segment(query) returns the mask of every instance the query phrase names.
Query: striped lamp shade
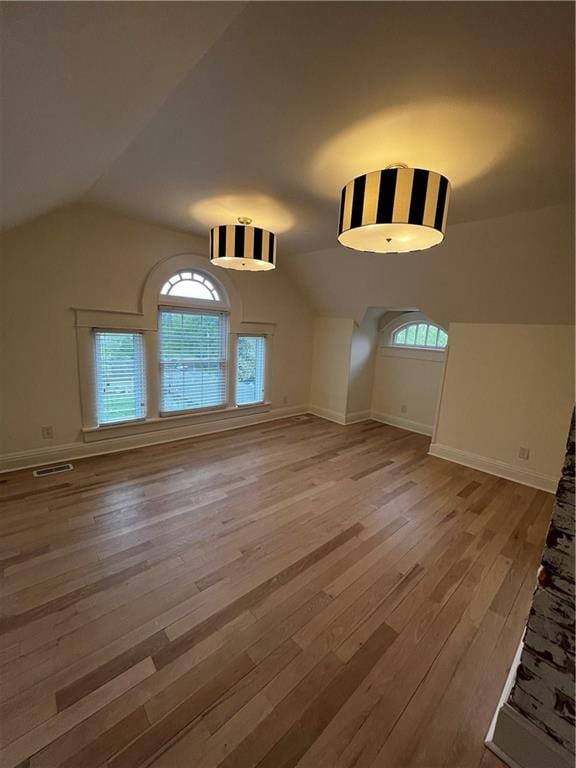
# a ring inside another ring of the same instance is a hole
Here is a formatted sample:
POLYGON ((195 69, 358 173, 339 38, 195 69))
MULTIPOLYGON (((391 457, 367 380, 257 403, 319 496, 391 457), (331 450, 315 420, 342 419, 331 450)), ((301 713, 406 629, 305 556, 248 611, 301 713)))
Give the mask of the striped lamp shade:
POLYGON ((438 244, 444 239, 450 191, 450 185, 446 177, 432 171, 402 167, 391 167, 384 170, 374 171, 358 177, 347 184, 342 191, 338 233, 338 240, 343 245, 356 250, 382 253, 391 252, 395 253, 422 250, 438 244))
POLYGON ((275 268, 277 239, 275 234, 260 228, 240 224, 238 225, 223 225, 212 228, 210 235, 210 258, 212 263, 221 267, 247 271, 270 270, 275 268))

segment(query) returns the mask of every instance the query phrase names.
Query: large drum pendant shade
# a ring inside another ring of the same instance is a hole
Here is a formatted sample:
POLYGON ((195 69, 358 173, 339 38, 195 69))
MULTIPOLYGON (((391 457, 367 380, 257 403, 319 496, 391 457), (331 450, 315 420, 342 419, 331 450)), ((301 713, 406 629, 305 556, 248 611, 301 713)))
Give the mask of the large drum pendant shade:
POLYGON ((338 240, 343 246, 362 251, 384 253, 410 252, 429 248, 440 243, 444 237, 451 184, 445 176, 428 170, 409 168, 400 166, 371 172, 356 178, 348 183, 342 191, 338 233, 338 240))
POLYGON ((254 271, 270 270, 275 268, 277 240, 276 235, 266 230, 244 224, 237 225, 223 225, 212 228, 210 235, 210 259, 213 264, 221 267, 239 270, 254 271))

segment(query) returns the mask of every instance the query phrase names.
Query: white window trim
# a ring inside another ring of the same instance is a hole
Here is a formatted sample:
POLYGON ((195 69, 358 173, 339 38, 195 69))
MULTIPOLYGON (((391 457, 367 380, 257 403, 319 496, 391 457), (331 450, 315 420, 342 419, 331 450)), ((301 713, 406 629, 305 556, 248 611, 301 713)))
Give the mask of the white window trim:
POLYGON ((425 360, 437 363, 442 363, 445 357, 446 348, 435 348, 407 347, 384 345, 380 345, 379 350, 380 356, 386 357, 425 360))
POLYGON ((82 416, 82 438, 86 442, 157 432, 173 428, 232 419, 252 413, 263 413, 271 411, 270 388, 273 360, 273 340, 276 324, 264 321, 243 321, 241 301, 229 277, 214 275, 206 258, 187 254, 180 254, 163 261, 151 270, 143 290, 140 311, 129 311, 74 307, 78 357, 79 385, 82 416), (160 398, 158 324, 160 306, 181 309, 187 307, 194 311, 228 312, 228 381, 227 402, 226 406, 160 415, 160 398), (97 424, 94 393, 95 375, 93 333, 95 329, 142 333, 144 341, 147 404, 146 419, 103 425, 97 424), (263 403, 235 406, 236 344, 238 335, 266 336, 266 364, 265 381, 266 395, 263 403), (160 296, 160 290, 169 276, 180 270, 204 271, 218 288, 223 288, 229 299, 229 304, 198 299, 180 301, 181 297, 160 296))
POLYGON ((234 374, 231 380, 231 384, 233 391, 233 399, 231 400, 236 410, 248 410, 257 407, 271 405, 270 394, 270 379, 272 348, 272 341, 273 335, 264 331, 256 332, 253 327, 250 331, 241 331, 234 334, 233 357, 234 374), (264 337, 265 341, 265 349, 264 392, 263 401, 257 403, 239 404, 236 403, 236 369, 238 342, 239 336, 246 337, 264 337))
POLYGON ((161 294, 158 301, 159 307, 164 307, 178 309, 188 309, 192 311, 213 312, 229 312, 230 307, 228 303, 224 301, 220 301, 204 299, 171 296, 166 294, 161 294))
POLYGON ((210 409, 154 418, 119 424, 104 425, 100 427, 82 428, 82 434, 85 442, 95 442, 120 437, 159 432, 190 425, 209 424, 219 421, 232 421, 236 417, 250 413, 265 413, 271 411, 271 402, 261 404, 229 407, 217 409, 210 409))

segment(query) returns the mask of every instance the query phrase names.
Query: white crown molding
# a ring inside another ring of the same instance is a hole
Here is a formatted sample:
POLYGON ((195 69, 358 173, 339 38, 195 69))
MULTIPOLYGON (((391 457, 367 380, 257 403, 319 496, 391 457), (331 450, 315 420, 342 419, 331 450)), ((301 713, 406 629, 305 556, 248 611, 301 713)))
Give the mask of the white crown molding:
POLYGON ((388 414, 376 412, 371 412, 371 418, 376 421, 401 428, 410 431, 429 436, 431 436, 433 431, 433 426, 410 420, 404 417, 388 414))
POLYGON ((182 440, 192 437, 220 432, 308 413, 309 409, 305 404, 272 409, 259 413, 246 414, 232 419, 217 418, 197 424, 170 428, 160 432, 139 434, 100 440, 96 443, 77 442, 11 453, 0 454, 0 473, 35 467, 57 462, 119 452, 147 446, 182 440))
POLYGON ((555 493, 558 482, 557 477, 518 467, 499 460, 490 458, 437 443, 431 443, 429 451, 430 455, 472 468, 487 473, 548 492, 555 493))

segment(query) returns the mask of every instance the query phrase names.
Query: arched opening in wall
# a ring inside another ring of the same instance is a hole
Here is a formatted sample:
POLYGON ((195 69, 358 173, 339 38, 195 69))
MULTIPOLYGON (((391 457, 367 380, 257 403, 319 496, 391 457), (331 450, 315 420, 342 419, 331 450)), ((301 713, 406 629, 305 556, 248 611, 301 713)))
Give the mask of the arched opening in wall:
POLYGON ((372 399, 372 411, 375 417, 385 422, 432 436, 441 384, 445 352, 448 342, 447 330, 419 311, 395 311, 382 312, 379 323, 377 351, 375 360, 372 399))

